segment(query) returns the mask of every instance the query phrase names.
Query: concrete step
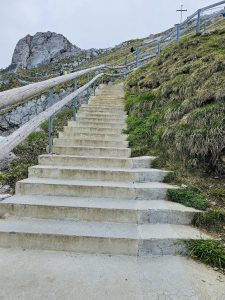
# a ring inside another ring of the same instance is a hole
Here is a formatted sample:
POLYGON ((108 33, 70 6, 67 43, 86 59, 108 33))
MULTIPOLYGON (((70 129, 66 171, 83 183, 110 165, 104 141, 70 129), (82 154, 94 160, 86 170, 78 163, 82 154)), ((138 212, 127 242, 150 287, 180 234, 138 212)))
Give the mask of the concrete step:
POLYGON ((126 123, 126 121, 124 117, 110 117, 106 116, 102 117, 95 117, 89 116, 77 115, 76 121, 77 120, 79 123, 80 121, 82 122, 84 121, 96 123, 96 122, 101 123, 119 123, 123 125, 127 124, 126 123))
POLYGON ((113 112, 111 111, 118 113, 126 113, 124 109, 124 107, 123 105, 116 107, 108 106, 110 105, 105 106, 101 105, 96 105, 89 103, 90 104, 86 105, 85 104, 80 107, 80 110, 83 111, 106 112, 113 112))
POLYGON ((181 225, 155 224, 143 224, 145 225, 89 222, 76 222, 72 220, 60 220, 26 219, 20 219, 10 219, 0 220, 0 246, 6 248, 16 247, 17 248, 68 251, 80 253, 92 253, 118 255, 160 255, 183 254, 185 250, 184 240, 208 238, 209 237, 196 229, 189 226, 181 225))
POLYGON ((121 199, 88 198, 70 197, 36 196, 32 196, 15 196, 6 199, 0 203, 0 218, 11 218, 15 216, 26 218, 51 219, 56 219, 60 220, 69 219, 76 221, 87 221, 113 223, 151 224, 155 224, 159 223, 164 224, 173 224, 186 225, 190 224, 194 216, 198 211, 192 208, 185 207, 179 204, 162 200, 154 200, 150 201, 146 200, 131 200, 129 201, 121 199))
POLYGON ((64 132, 67 133, 80 133, 97 134, 101 133, 104 134, 121 134, 123 129, 121 128, 103 127, 93 127, 95 126, 90 127, 85 125, 82 126, 77 123, 75 126, 75 124, 72 126, 65 126, 64 128, 64 132))
POLYGON ((106 110, 108 111, 91 110, 84 110, 84 108, 80 108, 78 114, 80 115, 102 117, 108 116, 111 117, 122 117, 126 118, 127 117, 127 113, 123 112, 118 112, 112 111, 106 110))
POLYGON ((127 169, 113 168, 93 167, 89 167, 55 166, 38 166, 29 167, 29 177, 48 178, 64 179, 85 180, 115 181, 134 182, 162 182, 165 177, 169 172, 155 169, 127 169))
POLYGON ((109 157, 81 156, 77 156, 57 155, 40 155, 39 158, 39 165, 63 166, 89 167, 116 168, 150 168, 151 163, 156 157, 150 157, 130 158, 109 157))
POLYGON ((122 129, 126 127, 126 124, 123 122, 96 122, 85 120, 83 120, 78 122, 70 121, 68 123, 68 127, 85 127, 83 126, 90 127, 94 127, 101 128, 110 127, 114 129, 114 128, 122 130, 122 129))
POLYGON ((123 199, 158 200, 162 200, 166 199, 167 191, 168 189, 177 188, 167 184, 157 182, 139 183, 116 182, 110 181, 79 180, 66 180, 62 179, 42 178, 30 178, 17 182, 16 187, 16 195, 35 195, 58 196, 65 196, 72 197, 70 196, 85 197, 97 197, 108 198, 123 199))
POLYGON ((128 136, 124 134, 116 134, 94 133, 79 133, 72 131, 68 130, 64 132, 59 132, 59 138, 76 139, 81 140, 79 139, 88 140, 93 139, 97 141, 107 140, 114 141, 127 141, 128 136))
POLYGON ((61 155, 71 155, 88 156, 92 156, 113 157, 122 157, 127 158, 131 156, 131 150, 128 148, 105 147, 100 147, 82 146, 53 146, 53 153, 61 155))
POLYGON ((124 148, 128 147, 128 141, 118 141, 102 140, 86 139, 74 139, 60 138, 56 138, 53 140, 53 144, 56 146, 85 146, 104 147, 119 147, 124 148))

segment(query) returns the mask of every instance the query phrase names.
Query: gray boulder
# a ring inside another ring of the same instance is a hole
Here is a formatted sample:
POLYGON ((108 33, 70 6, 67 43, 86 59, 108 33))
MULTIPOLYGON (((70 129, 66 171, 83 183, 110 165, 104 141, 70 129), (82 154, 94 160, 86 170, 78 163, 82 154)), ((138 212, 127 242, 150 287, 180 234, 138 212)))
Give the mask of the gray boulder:
POLYGON ((69 42, 69 40, 63 36, 63 35, 48 31, 49 32, 37 32, 34 36, 28 35, 20 40, 19 41, 16 46, 14 52, 11 65, 15 72, 21 69, 30 69, 38 66, 42 64, 47 64, 53 61, 62 57, 75 55, 81 51, 81 49, 69 42))

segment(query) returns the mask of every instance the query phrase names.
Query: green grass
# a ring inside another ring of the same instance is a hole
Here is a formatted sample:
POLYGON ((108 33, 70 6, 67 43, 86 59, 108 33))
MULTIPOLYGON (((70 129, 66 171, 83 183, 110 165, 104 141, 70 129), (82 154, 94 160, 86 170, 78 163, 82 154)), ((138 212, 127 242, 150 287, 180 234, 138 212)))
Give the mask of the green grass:
POLYGON ((225 211, 220 209, 211 209, 208 211, 203 213, 199 213, 195 214, 195 215, 192 222, 194 226, 201 227, 206 229, 210 229, 216 231, 224 231, 225 229, 225 211))
POLYGON ((225 21, 223 21, 215 32, 205 35, 196 35, 183 39, 179 45, 175 43, 164 50, 161 56, 152 60, 149 64, 132 73, 126 82, 126 109, 129 115, 128 120, 128 127, 129 139, 134 152, 138 153, 137 149, 144 147, 148 148, 147 153, 156 152, 158 156, 166 156, 173 160, 179 160, 184 166, 203 169, 207 173, 225 174, 225 167, 221 158, 225 153, 225 141, 221 137, 225 135, 225 108, 224 104, 225 94, 224 86, 225 66, 225 53, 223 49, 225 34, 225 21))
POLYGON ((210 266, 218 268, 224 271, 225 269, 225 251, 220 241, 210 240, 200 240, 194 241, 196 240, 193 240, 186 242, 187 249, 189 254, 192 258, 197 259, 206 264, 210 265, 210 266))
POLYGON ((204 210, 207 209, 208 205, 208 201, 205 197, 205 196, 194 190, 188 189, 169 189, 167 193, 168 199, 170 201, 179 203, 184 205, 188 207, 192 207, 200 210, 204 210))

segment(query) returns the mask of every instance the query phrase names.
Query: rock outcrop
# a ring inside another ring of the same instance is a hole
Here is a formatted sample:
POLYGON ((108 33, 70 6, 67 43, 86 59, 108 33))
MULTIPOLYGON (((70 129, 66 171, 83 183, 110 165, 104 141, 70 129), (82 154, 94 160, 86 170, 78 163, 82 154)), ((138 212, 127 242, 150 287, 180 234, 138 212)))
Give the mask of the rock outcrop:
POLYGON ((58 59, 68 57, 78 53, 82 50, 68 41, 63 35, 47 31, 49 32, 37 32, 34 36, 28 35, 20 40, 17 44, 15 48, 10 69, 16 71, 22 69, 30 69, 38 66, 42 64, 46 64, 58 59))

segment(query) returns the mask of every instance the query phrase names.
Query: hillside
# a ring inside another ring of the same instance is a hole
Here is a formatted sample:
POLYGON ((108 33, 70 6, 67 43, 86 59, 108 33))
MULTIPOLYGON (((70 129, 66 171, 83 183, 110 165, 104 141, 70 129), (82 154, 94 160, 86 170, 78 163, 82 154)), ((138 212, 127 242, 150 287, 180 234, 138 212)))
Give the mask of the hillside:
POLYGON ((128 125, 129 141, 133 151, 133 156, 153 154, 158 157, 152 165, 157 168, 164 168, 174 171, 164 181, 183 186, 182 192, 172 192, 168 194, 171 201, 180 201, 185 205, 206 209, 206 213, 198 217, 193 221, 195 225, 202 227, 225 240, 225 110, 225 91, 224 87, 225 71, 225 53, 224 49, 225 33, 225 21, 222 21, 215 30, 203 35, 195 35, 181 40, 180 44, 175 43, 163 51, 160 57, 154 59, 147 65, 132 73, 126 81, 126 108, 128 112, 128 125))

